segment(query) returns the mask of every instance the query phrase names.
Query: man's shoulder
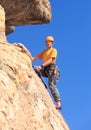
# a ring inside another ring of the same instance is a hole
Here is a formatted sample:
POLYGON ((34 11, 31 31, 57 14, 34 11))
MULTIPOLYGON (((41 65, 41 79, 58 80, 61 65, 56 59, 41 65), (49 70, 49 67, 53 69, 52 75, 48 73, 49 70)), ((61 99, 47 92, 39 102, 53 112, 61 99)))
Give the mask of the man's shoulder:
POLYGON ((52 50, 57 51, 57 49, 56 48, 52 48, 52 50))

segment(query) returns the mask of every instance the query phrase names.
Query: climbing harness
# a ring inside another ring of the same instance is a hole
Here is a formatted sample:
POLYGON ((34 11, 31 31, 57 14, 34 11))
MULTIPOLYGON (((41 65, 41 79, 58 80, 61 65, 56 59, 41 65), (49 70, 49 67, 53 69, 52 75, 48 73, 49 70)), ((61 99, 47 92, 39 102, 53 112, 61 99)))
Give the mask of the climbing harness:
POLYGON ((54 64, 52 64, 47 66, 43 68, 41 69, 43 70, 38 71, 37 68, 38 67, 33 65, 33 68, 42 81, 44 84, 47 89, 47 86, 42 77, 47 77, 47 78, 52 75, 54 75, 55 79, 53 80, 59 81, 60 75, 60 69, 58 68, 59 67, 54 64))

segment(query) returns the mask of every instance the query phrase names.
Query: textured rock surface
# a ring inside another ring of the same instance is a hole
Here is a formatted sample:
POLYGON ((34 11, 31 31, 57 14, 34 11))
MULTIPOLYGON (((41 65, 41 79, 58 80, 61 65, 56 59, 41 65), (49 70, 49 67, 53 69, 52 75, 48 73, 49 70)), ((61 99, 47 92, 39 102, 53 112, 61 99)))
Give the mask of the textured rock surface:
POLYGON ((48 130, 69 130, 69 129, 62 116, 55 108, 54 104, 53 104, 49 95, 46 89, 39 78, 38 77, 33 70, 31 60, 26 54, 21 51, 21 48, 11 44, 1 44, 0 42, 0 130, 48 130))
POLYGON ((61 114, 56 110, 54 105, 48 93, 48 92, 39 78, 35 73, 32 68, 31 55, 30 56, 30 57, 23 52, 22 48, 14 44, 10 44, 6 41, 5 34, 5 14, 3 9, 0 5, 0 130, 69 130, 69 129, 61 114))
POLYGON ((13 32, 14 32, 15 28, 14 26, 6 26, 5 33, 7 35, 13 32))
POLYGON ((0 41, 2 42, 6 42, 5 31, 5 14, 4 10, 0 5, 0 41))
MULTIPOLYGON (((9 26, 25 25, 26 24, 39 24, 46 23, 50 22, 51 18, 51 9, 50 5, 49 0, 0 0, 0 5, 3 5, 1 6, 5 9, 6 15, 6 25, 9 26)), ((12 32, 12 28, 6 28, 11 31, 5 31, 8 32, 12 32)))

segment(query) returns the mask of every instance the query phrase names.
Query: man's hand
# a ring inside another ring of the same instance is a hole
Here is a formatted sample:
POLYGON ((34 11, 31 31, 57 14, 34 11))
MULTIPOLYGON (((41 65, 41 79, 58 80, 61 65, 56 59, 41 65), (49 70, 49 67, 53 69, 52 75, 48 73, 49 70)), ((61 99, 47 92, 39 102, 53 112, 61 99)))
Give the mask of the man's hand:
POLYGON ((36 68, 39 72, 42 68, 41 66, 37 66, 36 68))

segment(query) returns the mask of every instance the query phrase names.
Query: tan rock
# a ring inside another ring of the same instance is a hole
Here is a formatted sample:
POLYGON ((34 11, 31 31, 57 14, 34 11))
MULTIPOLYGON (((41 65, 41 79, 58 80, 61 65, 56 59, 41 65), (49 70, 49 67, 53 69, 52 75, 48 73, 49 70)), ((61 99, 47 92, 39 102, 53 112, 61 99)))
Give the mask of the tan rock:
POLYGON ((31 54, 27 50, 22 48, 22 44, 16 45, 18 44, 11 44, 7 43, 5 36, 5 14, 3 9, 0 5, 0 54, 0 130, 69 130, 69 128, 66 123, 62 115, 56 110, 48 92, 38 76, 36 74, 32 68, 31 54))
POLYGON ((4 10, 0 5, 0 42, 4 42, 2 43, 6 42, 5 33, 5 14, 4 10))
POLYGON ((32 68, 32 63, 30 57, 21 51, 21 48, 12 44, 0 44, 0 129, 3 130, 51 130, 69 130, 69 129, 64 119, 61 114, 56 110, 54 105, 50 97, 48 92, 39 78, 35 73, 32 68))
POLYGON ((8 27, 5 28, 7 29, 6 32, 8 35, 9 33, 14 31, 14 28, 10 27, 9 26, 25 25, 30 24, 38 24, 49 23, 51 19, 51 9, 49 0, 0 0, 0 6, 1 4, 4 9, 5 9, 6 15, 6 26, 8 26, 8 27))
POLYGON ((7 35, 13 32, 14 32, 15 28, 14 26, 6 26, 5 34, 7 35))

